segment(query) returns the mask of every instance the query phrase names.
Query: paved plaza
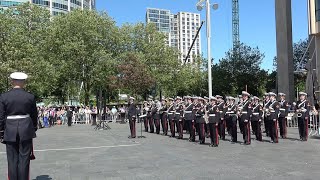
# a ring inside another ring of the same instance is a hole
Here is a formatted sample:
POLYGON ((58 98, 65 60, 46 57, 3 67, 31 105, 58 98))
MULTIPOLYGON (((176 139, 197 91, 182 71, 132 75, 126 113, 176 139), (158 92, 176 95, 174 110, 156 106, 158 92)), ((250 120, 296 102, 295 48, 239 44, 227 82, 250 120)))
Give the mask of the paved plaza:
MULTIPOLYGON (((281 140, 279 144, 272 144, 268 142, 270 138, 264 138, 265 142, 252 141, 252 145, 248 146, 233 144, 227 141, 221 141, 218 148, 211 147, 207 144, 201 145, 186 141, 189 135, 185 134, 185 141, 149 133, 142 133, 148 138, 131 140, 127 138, 129 134, 128 124, 108 124, 113 129, 94 131, 92 126, 84 125, 75 125, 69 128, 65 126, 59 126, 38 130, 38 138, 34 140, 36 160, 31 162, 31 180, 98 180, 109 179, 120 180, 124 179, 153 180, 160 180, 223 179, 229 180, 238 179, 255 179, 296 180, 313 179, 318 180, 320 176, 320 139, 311 139, 307 142, 300 142, 294 138, 298 138, 297 129, 289 129, 289 139, 281 140)), ((4 145, 0 145, 0 180, 6 179, 7 165, 4 145)), ((140 130, 140 124, 137 124, 138 130, 140 130)), ((241 135, 237 138, 242 141, 241 135)), ((210 143, 208 138, 205 143, 210 143)))

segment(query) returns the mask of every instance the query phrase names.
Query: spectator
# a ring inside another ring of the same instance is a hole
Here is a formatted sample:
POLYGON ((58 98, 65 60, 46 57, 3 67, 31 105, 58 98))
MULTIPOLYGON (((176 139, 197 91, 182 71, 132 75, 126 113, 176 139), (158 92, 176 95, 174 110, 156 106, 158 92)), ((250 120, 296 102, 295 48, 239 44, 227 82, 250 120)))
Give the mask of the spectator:
POLYGON ((92 125, 96 125, 97 111, 97 107, 94 106, 91 111, 92 121, 92 125))
POLYGON ((81 123, 85 121, 85 109, 81 106, 79 110, 79 120, 81 123))
POLYGON ((117 110, 115 106, 114 105, 111 111, 112 118, 112 122, 116 122, 117 116, 117 110))
POLYGON ((125 119, 125 111, 126 111, 124 106, 123 106, 119 108, 120 115, 120 119, 123 123, 125 119))
POLYGON ((84 109, 85 115, 85 123, 88 124, 90 123, 90 119, 91 111, 88 106, 87 106, 85 110, 84 109))

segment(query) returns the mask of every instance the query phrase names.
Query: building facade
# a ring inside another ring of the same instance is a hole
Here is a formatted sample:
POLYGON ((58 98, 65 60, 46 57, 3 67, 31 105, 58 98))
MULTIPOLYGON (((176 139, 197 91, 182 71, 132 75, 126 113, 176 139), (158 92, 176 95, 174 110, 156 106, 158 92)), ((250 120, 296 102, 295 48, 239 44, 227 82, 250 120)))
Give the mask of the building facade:
MULTIPOLYGON (((179 60, 183 63, 191 46, 192 42, 195 37, 197 30, 200 26, 200 14, 194 13, 184 12, 180 12, 176 14, 172 14, 169 10, 158 9, 152 8, 148 8, 146 15, 146 23, 154 23, 159 31, 167 34, 167 45, 177 48, 179 50, 180 54, 179 60)), ((201 38, 199 34, 191 51, 189 57, 186 62, 191 63, 195 62, 194 57, 199 56, 201 52, 201 38)))
POLYGON ((57 15, 66 13, 71 11, 75 9, 95 9, 95 0, 0 0, 0 8, 4 8, 13 7, 19 5, 23 3, 29 2, 46 8, 50 11, 51 15, 57 15))
POLYGON ((146 23, 151 23, 155 25, 158 31, 162 32, 166 34, 168 38, 166 44, 167 42, 167 45, 171 46, 171 36, 170 29, 171 25, 170 20, 171 14, 169 10, 157 9, 152 8, 148 8, 146 14, 146 23))
MULTIPOLYGON (((181 54, 180 60, 181 58, 182 62, 186 57, 188 52, 195 37, 198 27, 199 29, 200 23, 200 14, 194 13, 183 12, 179 12, 177 16, 178 20, 178 25, 179 29, 178 33, 179 33, 178 37, 178 41, 179 45, 178 48, 181 54)), ((199 34, 190 52, 189 58, 185 61, 188 63, 193 63, 194 61, 194 57, 196 57, 200 55, 201 49, 200 38, 200 34, 199 34)))
MULTIPOLYGON (((313 78, 316 81, 312 83, 314 84, 309 83, 310 88, 314 88, 315 91, 314 94, 319 101, 320 97, 320 89, 319 85, 320 85, 319 81, 320 77, 320 0, 308 0, 308 19, 309 41, 310 45, 309 46, 309 57, 311 61, 309 70, 310 69, 313 71, 310 74, 314 75, 313 78)), ((308 82, 306 83, 307 87, 308 87, 308 82)))

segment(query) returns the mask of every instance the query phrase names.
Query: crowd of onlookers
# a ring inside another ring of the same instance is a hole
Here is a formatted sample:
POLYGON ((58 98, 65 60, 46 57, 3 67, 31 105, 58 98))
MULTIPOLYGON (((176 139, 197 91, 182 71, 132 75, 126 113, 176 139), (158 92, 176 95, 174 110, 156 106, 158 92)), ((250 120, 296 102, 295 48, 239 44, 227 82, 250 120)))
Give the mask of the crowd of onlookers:
MULTIPOLYGON (((46 127, 51 127, 55 125, 66 125, 68 120, 68 112, 70 110, 69 117, 71 113, 72 124, 92 124, 96 121, 99 116, 97 107, 93 106, 92 107, 86 106, 87 107, 82 106, 78 107, 76 106, 68 107, 70 106, 54 107, 47 107, 43 106, 38 108, 39 128, 46 127)), ((120 121, 124 121, 126 118, 127 107, 123 105, 118 108, 115 106, 107 107, 103 110, 100 111, 101 119, 110 121, 115 122, 120 121)))

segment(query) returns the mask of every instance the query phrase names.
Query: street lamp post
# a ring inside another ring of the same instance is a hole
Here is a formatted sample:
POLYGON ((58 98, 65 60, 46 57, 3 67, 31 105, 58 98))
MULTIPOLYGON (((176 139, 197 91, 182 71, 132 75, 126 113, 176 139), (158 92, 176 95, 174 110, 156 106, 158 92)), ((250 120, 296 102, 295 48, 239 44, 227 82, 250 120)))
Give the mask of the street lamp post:
MULTIPOLYGON (((212 66, 211 55, 211 26, 210 9, 210 4, 209 0, 199 0, 199 1, 196 5, 198 10, 200 11, 202 10, 204 6, 206 6, 206 17, 207 35, 207 50, 208 68, 208 87, 209 97, 213 96, 212 95, 212 74, 211 70, 212 66), (204 3, 204 1, 206 1, 205 5, 204 3)), ((216 3, 214 4, 213 5, 213 9, 216 10, 218 9, 218 4, 216 3)))

